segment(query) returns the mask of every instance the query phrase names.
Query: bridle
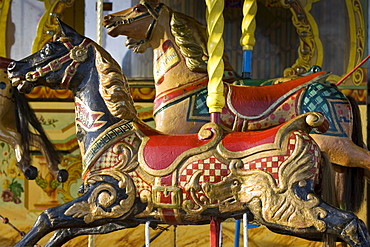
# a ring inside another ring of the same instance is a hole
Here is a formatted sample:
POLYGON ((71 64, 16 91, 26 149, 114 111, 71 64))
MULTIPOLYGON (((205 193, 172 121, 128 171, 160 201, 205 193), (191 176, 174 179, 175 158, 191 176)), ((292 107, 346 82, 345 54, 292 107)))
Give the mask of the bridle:
POLYGON ((61 84, 61 88, 67 89, 70 82, 77 70, 77 67, 87 59, 87 55, 88 49, 92 41, 89 39, 85 38, 79 45, 75 46, 70 42, 68 38, 62 39, 61 40, 65 46, 69 51, 69 53, 58 59, 53 60, 43 67, 37 68, 36 71, 29 71, 25 76, 25 80, 33 82, 38 80, 38 78, 43 77, 47 74, 53 71, 53 72, 57 71, 61 69, 63 64, 67 63, 68 61, 72 60, 72 62, 66 67, 64 75, 61 84))
POLYGON ((114 23, 115 26, 124 25, 130 24, 141 19, 151 16, 153 17, 153 21, 149 26, 147 31, 145 40, 141 40, 141 44, 149 40, 150 40, 151 36, 152 36, 153 30, 159 17, 159 13, 163 5, 163 3, 158 4, 154 9, 149 3, 144 0, 141 0, 140 3, 141 4, 145 6, 148 12, 142 14, 133 18, 128 18, 119 20, 114 23))

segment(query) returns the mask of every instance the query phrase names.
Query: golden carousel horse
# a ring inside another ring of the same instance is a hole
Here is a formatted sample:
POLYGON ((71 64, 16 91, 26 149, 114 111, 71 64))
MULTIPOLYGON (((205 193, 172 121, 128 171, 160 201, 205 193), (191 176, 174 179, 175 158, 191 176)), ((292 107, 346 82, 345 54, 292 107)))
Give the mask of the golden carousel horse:
MULTIPOLYGON (((143 47, 137 48, 142 52, 148 47, 153 48, 153 73, 155 81, 156 95, 154 106, 154 116, 157 129, 165 133, 192 133, 197 131, 203 123, 208 121, 209 115, 205 102, 207 91, 208 76, 206 69, 205 30, 204 26, 191 17, 175 11, 157 0, 143 1, 138 4, 126 10, 104 16, 103 25, 108 29, 108 34, 114 37, 121 35, 137 40, 144 40, 143 47)), ((324 134, 311 134, 322 150, 328 153, 331 162, 342 166, 359 167, 370 170, 370 152, 364 148, 355 145, 351 139, 353 124, 353 112, 350 102, 346 96, 336 88, 324 82, 329 73, 319 72, 275 85, 260 86, 240 86, 224 83, 226 104, 221 115, 221 124, 226 130, 237 131, 258 130, 272 127, 305 112, 314 111, 322 112, 328 118, 330 125, 328 132, 324 134)), ((235 78, 233 72, 230 77, 224 80, 229 82, 235 78)))
POLYGON ((41 50, 28 57, 10 64, 8 68, 8 74, 14 86, 24 93, 29 93, 33 87, 42 85, 55 89, 70 89, 75 95, 77 136, 82 154, 84 193, 73 201, 48 209, 41 214, 32 228, 16 246, 31 246, 48 233, 56 231, 46 246, 60 246, 67 241, 82 234, 101 234, 131 227, 150 221, 152 227, 164 223, 173 225, 186 224, 208 224, 215 216, 220 220, 239 218, 246 212, 253 222, 266 225, 270 230, 314 240, 321 240, 324 235, 330 234, 354 247, 364 247, 370 245, 370 237, 365 225, 354 213, 341 210, 323 201, 314 188, 329 180, 324 171, 329 173, 331 167, 323 162, 324 157, 317 144, 309 135, 310 131, 324 132, 329 128, 328 122, 321 113, 315 112, 304 113, 269 129, 244 132, 225 133, 217 123, 207 123, 196 134, 174 135, 164 134, 148 126, 139 119, 130 94, 127 81, 119 66, 103 48, 63 23, 59 22, 62 33, 55 41, 47 43, 41 50))
POLYGON ((6 69, 8 65, 13 60, 0 57, 0 71, 1 75, 0 88, 0 108, 2 109, 0 112, 0 140, 9 144, 15 151, 17 165, 23 173, 27 179, 34 179, 38 176, 37 168, 31 165, 30 166, 31 161, 30 146, 34 147, 42 153, 46 159, 49 170, 52 174, 59 182, 63 182, 67 180, 68 174, 66 170, 59 170, 58 165, 60 162, 60 157, 47 137, 39 121, 30 107, 26 98, 24 95, 19 93, 11 84, 8 78, 6 69), (38 133, 32 133, 29 127, 29 123, 37 132, 38 133))

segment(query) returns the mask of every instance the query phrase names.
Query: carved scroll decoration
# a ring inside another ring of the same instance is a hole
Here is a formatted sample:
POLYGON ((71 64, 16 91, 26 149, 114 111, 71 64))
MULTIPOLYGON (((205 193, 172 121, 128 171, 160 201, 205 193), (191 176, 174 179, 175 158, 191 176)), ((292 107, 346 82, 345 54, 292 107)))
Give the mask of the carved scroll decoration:
MULTIPOLYGON (((312 66, 315 65, 322 66, 324 51, 319 35, 319 29, 315 20, 310 13, 312 4, 317 1, 313 0, 304 1, 298 0, 281 0, 281 5, 286 8, 290 9, 292 13, 292 22, 299 34, 300 40, 300 45, 298 49, 298 53, 299 57, 296 61, 290 68, 286 68, 284 72, 284 76, 292 75, 306 71, 312 66)), ((348 64, 345 73, 342 75, 329 75, 328 81, 337 82, 346 74, 351 70, 363 59, 365 43, 365 30, 364 17, 361 2, 358 0, 344 0, 347 7, 350 35, 349 33, 350 43, 348 64)), ((364 72, 360 67, 347 79, 346 84, 349 85, 353 84, 357 86, 360 85, 364 78, 364 72)))
POLYGON ((319 31, 316 23, 310 12, 312 5, 313 0, 308 0, 303 7, 299 0, 281 0, 282 6, 291 10, 292 14, 292 23, 296 28, 299 35, 300 40, 300 44, 298 50, 298 54, 299 56, 295 63, 289 68, 284 69, 284 76, 292 75, 304 72, 308 70, 312 65, 316 65, 321 66, 323 57, 323 48, 321 42, 319 38, 319 31))
MULTIPOLYGON (((124 215, 131 209, 134 204, 136 193, 135 185, 132 179, 127 173, 137 168, 137 156, 130 145, 123 142, 119 142, 112 147, 115 152, 119 154, 119 158, 120 162, 112 169, 98 170, 89 174, 89 175, 85 182, 85 187, 92 186, 92 191, 86 201, 78 202, 74 204, 66 210, 65 215, 77 218, 83 218, 86 223, 90 223, 96 220, 104 218, 116 218, 124 215), (104 181, 104 175, 115 179, 118 183, 117 187, 107 183, 99 184, 94 187, 96 183, 104 181), (120 199, 118 190, 125 190, 126 197, 120 199), (115 203, 118 199, 119 203, 115 203)), ((98 159, 96 163, 101 162, 98 159)))

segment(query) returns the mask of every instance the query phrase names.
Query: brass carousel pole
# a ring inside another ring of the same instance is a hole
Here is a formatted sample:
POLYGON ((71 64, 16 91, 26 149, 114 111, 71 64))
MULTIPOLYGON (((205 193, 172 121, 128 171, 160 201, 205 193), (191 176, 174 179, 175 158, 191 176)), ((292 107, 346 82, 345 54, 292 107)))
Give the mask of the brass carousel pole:
MULTIPOLYGON (((207 46, 209 57, 207 68, 209 78, 207 104, 211 117, 211 122, 220 123, 220 114, 225 103, 224 94, 224 88, 222 80, 224 69, 223 55, 224 51, 224 43, 223 39, 224 23, 223 13, 224 5, 224 0, 206 0, 207 9, 206 13, 207 25, 207 29, 209 36, 207 46)), ((210 247, 219 247, 222 240, 220 232, 221 230, 221 222, 216 218, 212 218, 210 225, 210 247)))

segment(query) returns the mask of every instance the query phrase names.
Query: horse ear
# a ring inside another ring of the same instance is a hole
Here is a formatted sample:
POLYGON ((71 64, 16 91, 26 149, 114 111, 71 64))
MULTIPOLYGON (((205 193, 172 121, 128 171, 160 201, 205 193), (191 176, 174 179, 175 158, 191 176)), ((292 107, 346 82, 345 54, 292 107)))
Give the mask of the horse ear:
POLYGON ((58 18, 57 19, 62 36, 64 36, 70 38, 72 41, 72 43, 77 44, 81 43, 84 38, 84 37, 79 34, 79 33, 69 26, 62 21, 58 18))

